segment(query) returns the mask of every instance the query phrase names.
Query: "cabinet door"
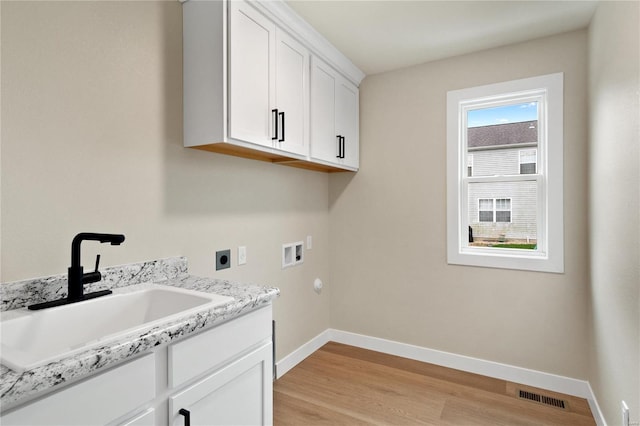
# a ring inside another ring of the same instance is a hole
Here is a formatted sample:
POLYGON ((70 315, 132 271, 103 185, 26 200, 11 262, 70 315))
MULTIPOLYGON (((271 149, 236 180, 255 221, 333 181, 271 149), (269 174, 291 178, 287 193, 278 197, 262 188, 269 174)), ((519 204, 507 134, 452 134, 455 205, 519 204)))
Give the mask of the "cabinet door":
POLYGON ((355 168, 359 168, 359 92, 358 88, 342 78, 338 83, 336 89, 336 130, 337 134, 343 137, 342 145, 342 158, 341 164, 355 168))
POLYGON ((268 343, 244 356, 172 397, 169 401, 170 424, 177 426, 185 425, 188 415, 191 425, 270 425, 273 421, 272 394, 272 343, 268 343))
POLYGON ((304 155, 308 155, 308 138, 307 134, 308 108, 308 96, 309 54, 306 48, 296 41, 283 31, 278 29, 276 33, 276 97, 275 104, 278 111, 278 136, 275 146, 280 149, 290 152, 304 155))
POLYGON ((338 143, 335 125, 335 115, 336 95, 335 91, 337 83, 335 72, 328 66, 316 58, 312 58, 311 79, 311 156, 316 159, 335 163, 338 159, 338 143))
POLYGON ((274 89, 275 25, 251 6, 241 1, 229 2, 229 39, 229 130, 229 134, 231 138, 266 146, 273 146, 272 133, 273 119, 271 99, 274 89))

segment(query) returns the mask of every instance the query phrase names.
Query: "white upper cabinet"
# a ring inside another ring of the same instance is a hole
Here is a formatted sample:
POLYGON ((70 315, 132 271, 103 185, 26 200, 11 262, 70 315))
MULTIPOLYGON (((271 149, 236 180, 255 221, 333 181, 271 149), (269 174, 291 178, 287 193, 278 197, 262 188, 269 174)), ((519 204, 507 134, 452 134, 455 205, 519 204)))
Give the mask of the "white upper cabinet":
POLYGON ((298 42, 279 28, 276 32, 276 91, 274 117, 276 121, 278 133, 274 132, 275 140, 278 147, 286 151, 299 154, 308 155, 308 113, 309 51, 298 42))
POLYGON ((341 77, 336 90, 336 129, 338 134, 342 139, 342 143, 340 155, 341 163, 344 166, 355 169, 359 167, 359 89, 341 77))
POLYGON ((229 63, 229 136, 234 139, 266 146, 273 147, 271 114, 272 106, 272 98, 275 93, 275 25, 260 13, 246 3, 235 1, 229 3, 230 10, 229 63))
POLYGON ((229 72, 229 138, 260 145, 304 156, 308 155, 308 91, 309 51, 254 8, 246 3, 235 1, 230 3, 229 72))
POLYGON ((311 156, 315 159, 330 162, 337 162, 340 142, 338 136, 335 125, 336 88, 338 83, 337 82, 336 73, 332 71, 330 67, 313 57, 312 63, 311 76, 311 156))
POLYGON ((357 170, 359 166, 359 92, 357 87, 349 82, 324 62, 314 57, 312 61, 311 78, 311 157, 315 160, 329 163, 350 170, 357 170))
POLYGON ((281 0, 247 2, 243 1, 191 0, 183 4, 184 146, 199 149, 316 170, 331 171, 358 170, 358 92, 357 85, 365 75, 297 15, 281 0), (311 63, 321 63, 316 57, 324 58, 331 66, 324 64, 333 81, 313 81, 311 63), (314 112, 314 104, 320 108, 314 112))

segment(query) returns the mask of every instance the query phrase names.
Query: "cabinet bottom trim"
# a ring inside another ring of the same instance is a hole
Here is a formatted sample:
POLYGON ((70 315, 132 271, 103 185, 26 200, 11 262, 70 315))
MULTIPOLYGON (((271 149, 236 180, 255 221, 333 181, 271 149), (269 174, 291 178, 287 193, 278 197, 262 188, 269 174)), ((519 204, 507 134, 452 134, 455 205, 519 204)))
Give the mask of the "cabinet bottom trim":
POLYGON ((224 142, 210 144, 190 147, 190 148, 200 150, 226 155, 261 161, 281 165, 315 171, 326 172, 332 173, 350 171, 338 167, 297 159, 288 157, 281 155, 235 145, 224 142))

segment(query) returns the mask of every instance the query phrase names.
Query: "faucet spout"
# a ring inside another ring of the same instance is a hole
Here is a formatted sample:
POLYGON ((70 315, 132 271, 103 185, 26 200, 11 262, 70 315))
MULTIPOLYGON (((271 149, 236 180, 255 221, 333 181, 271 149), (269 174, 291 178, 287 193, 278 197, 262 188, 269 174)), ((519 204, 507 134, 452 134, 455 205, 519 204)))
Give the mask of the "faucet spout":
POLYGON ((125 240, 125 236, 121 234, 88 233, 79 233, 74 238, 72 242, 71 257, 71 267, 77 266, 81 266, 80 259, 80 246, 82 242, 86 240, 97 241, 101 243, 106 243, 108 242, 112 245, 120 245, 125 240))

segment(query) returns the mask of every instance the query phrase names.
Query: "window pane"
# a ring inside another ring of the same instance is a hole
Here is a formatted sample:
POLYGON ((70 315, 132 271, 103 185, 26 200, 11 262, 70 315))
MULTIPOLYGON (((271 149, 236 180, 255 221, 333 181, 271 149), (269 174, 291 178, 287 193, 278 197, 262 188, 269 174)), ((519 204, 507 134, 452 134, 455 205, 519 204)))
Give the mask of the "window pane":
POLYGON ((509 211, 496 211, 496 222, 511 222, 511 212, 509 211))
POLYGON ((511 206, 511 200, 509 199, 497 199, 496 202, 496 210, 510 210, 511 206))
POLYGON ((520 151, 520 162, 523 163, 536 163, 537 161, 537 150, 535 149, 531 149, 529 150, 524 150, 520 151))
POLYGON ((479 206, 480 210, 489 210, 493 211, 493 199, 479 199, 479 206))
POLYGON ((468 184, 468 225, 472 230, 474 242, 469 242, 470 246, 492 247, 497 245, 501 247, 535 249, 537 242, 537 181, 478 182, 472 182, 468 184))
POLYGON ((520 164, 520 174, 536 174, 536 163, 526 163, 524 164, 520 164))
POLYGON ((473 155, 473 176, 515 175, 522 174, 520 166, 523 163, 536 163, 538 139, 538 102, 521 102, 504 106, 469 110, 467 114, 467 156, 473 155))
POLYGON ((479 221, 482 222, 493 222, 493 211, 480 211, 479 214, 479 221))

